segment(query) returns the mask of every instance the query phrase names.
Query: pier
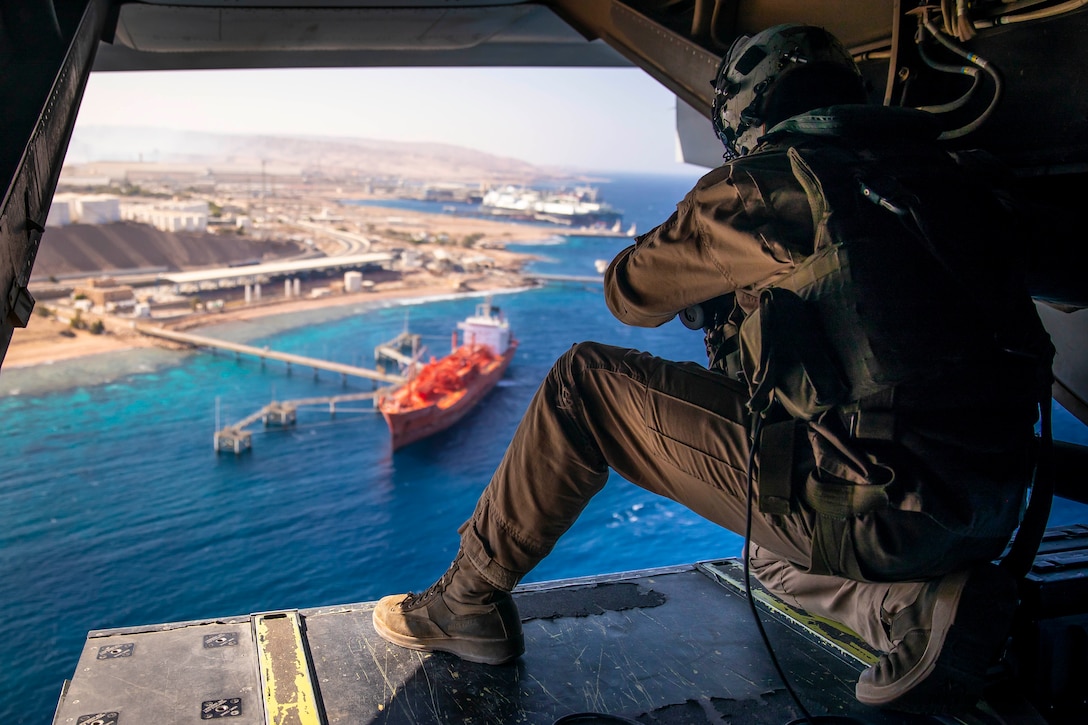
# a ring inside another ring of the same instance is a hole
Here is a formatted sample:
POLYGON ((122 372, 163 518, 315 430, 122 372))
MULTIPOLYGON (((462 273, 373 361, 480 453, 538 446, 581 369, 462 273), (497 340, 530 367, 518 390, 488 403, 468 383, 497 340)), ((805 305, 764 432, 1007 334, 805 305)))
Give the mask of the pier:
MULTIPOLYGON (((246 428, 262 420, 264 427, 283 427, 296 425, 298 408, 314 406, 328 406, 330 416, 335 416, 338 404, 373 399, 383 394, 387 387, 367 392, 305 398, 271 402, 248 416, 226 427, 219 428, 218 398, 216 414, 216 430, 213 443, 216 452, 228 451, 238 455, 252 449, 252 432, 246 428)), ((153 330, 165 338, 194 345, 207 346, 282 360, 290 366, 292 362, 313 367, 315 371, 322 369, 339 372, 343 375, 355 375, 396 386, 407 382, 404 376, 387 374, 382 370, 376 371, 254 347, 156 328, 144 328, 139 331, 149 334, 146 330, 153 330)), ((376 364, 389 363, 399 365, 402 370, 410 370, 416 363, 421 352, 420 335, 411 333, 406 329, 393 339, 376 347, 374 352, 376 364)))
POLYGON ((263 361, 267 359, 276 360, 286 363, 289 369, 293 365, 311 368, 316 374, 319 369, 347 376, 363 378, 393 385, 402 384, 406 380, 402 376, 350 365, 241 344, 195 334, 176 331, 154 326, 135 325, 134 329, 141 334, 197 347, 221 350, 257 357, 263 361))
POLYGON ((384 388, 380 390, 359 393, 297 399, 282 401, 272 401, 257 411, 234 423, 216 431, 213 444, 216 452, 232 452, 238 455, 252 449, 252 432, 246 429, 260 420, 265 427, 284 427, 296 425, 298 408, 312 406, 328 406, 330 416, 335 416, 337 404, 373 399, 384 392, 384 388))
POLYGON ((558 236, 570 237, 574 236, 587 237, 594 237, 617 238, 632 239, 637 236, 637 231, 636 227, 633 223, 626 231, 620 230, 614 227, 606 229, 587 227, 571 228, 556 230, 555 233, 558 236))
POLYGON ((421 335, 405 331, 398 334, 395 338, 376 347, 374 353, 376 363, 380 369, 385 363, 392 363, 398 365, 403 370, 409 370, 416 365, 425 348, 421 347, 421 335))
POLYGON ((603 284, 603 276, 581 275, 543 274, 528 272, 523 276, 543 281, 550 281, 571 282, 589 284, 603 284))

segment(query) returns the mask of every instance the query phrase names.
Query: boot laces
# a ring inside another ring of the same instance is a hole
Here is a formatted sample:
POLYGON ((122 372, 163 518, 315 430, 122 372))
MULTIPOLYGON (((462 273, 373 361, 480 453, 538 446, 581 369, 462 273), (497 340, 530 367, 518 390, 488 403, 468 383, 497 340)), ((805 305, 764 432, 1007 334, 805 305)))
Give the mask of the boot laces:
POLYGON ((428 588, 419 594, 409 591, 402 603, 402 608, 410 608, 430 602, 434 597, 443 593, 451 581, 458 567, 456 560, 443 575, 434 583, 428 588))

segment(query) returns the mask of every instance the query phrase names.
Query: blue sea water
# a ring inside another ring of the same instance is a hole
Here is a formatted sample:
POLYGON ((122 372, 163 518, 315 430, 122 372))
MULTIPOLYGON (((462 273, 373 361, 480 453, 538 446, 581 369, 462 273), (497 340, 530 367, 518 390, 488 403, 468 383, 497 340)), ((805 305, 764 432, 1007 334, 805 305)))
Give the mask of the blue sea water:
MULTIPOLYGON (((4 459, 0 473, 0 598, 8 617, 0 673, 0 723, 49 723, 64 679, 72 676, 87 630, 366 601, 390 593, 425 587, 445 569, 457 550, 456 528, 470 515, 533 393, 555 358, 576 341, 590 339, 643 349, 674 359, 702 359, 702 337, 674 323, 652 330, 624 327, 607 313, 600 285, 562 284, 496 296, 522 344, 505 379, 459 427, 392 454, 384 423, 365 402, 337 412, 302 411, 296 428, 258 431, 249 455, 215 455, 211 438, 218 418, 224 423, 242 418, 270 400, 366 391, 368 385, 308 371, 207 353, 136 350, 45 367, 0 372, 0 420, 4 420, 4 459)), ((528 582, 680 563, 738 554, 741 540, 682 508, 614 478, 528 582)), ((478 298, 453 298, 349 307, 208 328, 209 334, 341 362, 372 365, 373 348, 409 325, 438 356, 447 350, 454 323, 471 312, 478 298)), ((696 177, 618 177, 602 187, 603 195, 643 231, 666 218, 696 177)), ((573 237, 565 242, 518 246, 541 257, 540 271, 584 275, 629 242, 622 239, 573 237)), ((1059 408, 1059 436, 1088 444, 1088 434, 1059 408)), ((1058 509, 1054 521, 1085 519, 1083 510, 1058 509)))

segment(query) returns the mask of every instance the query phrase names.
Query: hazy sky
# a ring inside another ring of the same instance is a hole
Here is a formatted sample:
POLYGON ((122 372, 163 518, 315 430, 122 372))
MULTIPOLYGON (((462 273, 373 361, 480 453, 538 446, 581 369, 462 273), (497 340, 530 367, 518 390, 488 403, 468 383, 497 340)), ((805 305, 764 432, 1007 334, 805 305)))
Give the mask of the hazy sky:
POLYGON ((689 173, 695 168, 676 161, 675 97, 640 69, 443 68, 384 68, 100 73, 91 76, 80 111, 79 124, 142 126, 234 133, 329 135, 393 140, 445 142, 524 160, 534 164, 571 166, 589 170, 689 173))

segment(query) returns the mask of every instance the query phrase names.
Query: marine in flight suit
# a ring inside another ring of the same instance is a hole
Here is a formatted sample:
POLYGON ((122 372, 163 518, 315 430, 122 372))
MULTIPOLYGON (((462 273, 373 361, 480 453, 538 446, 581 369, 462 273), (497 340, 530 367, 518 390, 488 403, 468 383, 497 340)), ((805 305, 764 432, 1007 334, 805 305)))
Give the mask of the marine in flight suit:
MULTIPOLYGON (((730 369, 720 351, 735 344, 738 323, 759 307, 759 290, 791 274, 814 250, 815 222, 808 197, 792 171, 787 149, 820 148, 840 141, 801 123, 768 135, 770 127, 820 107, 863 100, 864 91, 850 56, 823 30, 802 26, 780 26, 738 43, 724 60, 718 79, 717 126, 733 158, 701 179, 669 219, 617 255, 604 276, 608 308, 624 323, 650 327, 664 324, 693 304, 725 299, 727 311, 707 335, 712 368, 590 342, 576 344, 556 362, 530 404, 502 461, 468 521, 460 528, 461 548, 449 571, 425 593, 384 597, 373 614, 376 631, 391 642, 416 649, 448 651, 475 662, 502 663, 524 651, 519 619, 509 591, 549 553, 614 470, 635 485, 679 502, 707 519, 740 534, 745 528, 749 456, 753 454, 752 371, 730 369)), ((780 596, 809 612, 842 622, 886 655, 861 675, 856 694, 863 702, 923 711, 962 706, 978 696, 986 667, 1003 645, 1015 602, 1015 582, 988 562, 999 556, 1017 525, 1031 471, 1035 414, 1032 380, 1013 384, 1002 370, 969 382, 936 379, 904 387, 895 414, 895 440, 860 440, 841 411, 834 408, 810 420, 795 420, 788 451, 762 446, 753 453, 756 499, 761 492, 761 469, 783 455, 790 461, 793 501, 787 513, 753 512, 748 556, 756 578, 780 596), (886 507, 831 516, 808 497, 803 482, 815 478, 862 486, 891 479, 886 507), (962 389, 947 402, 940 402, 950 388, 962 389), (985 618, 969 616, 985 606, 985 618)), ((910 130, 909 125, 893 129, 910 143, 931 144, 927 127, 910 130)), ((879 116, 863 123, 871 138, 880 137, 879 116)), ((834 137, 842 137, 843 124, 832 123, 834 137)))

